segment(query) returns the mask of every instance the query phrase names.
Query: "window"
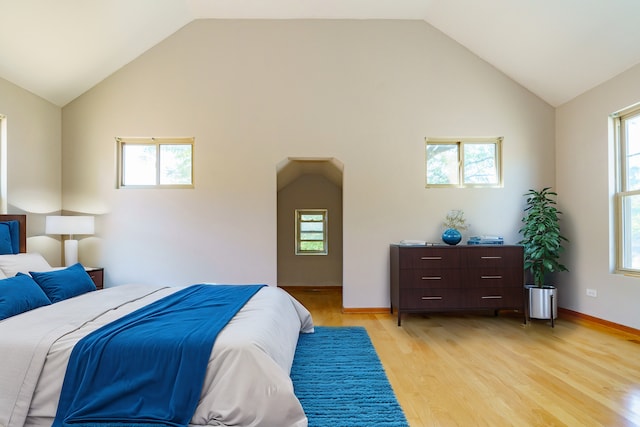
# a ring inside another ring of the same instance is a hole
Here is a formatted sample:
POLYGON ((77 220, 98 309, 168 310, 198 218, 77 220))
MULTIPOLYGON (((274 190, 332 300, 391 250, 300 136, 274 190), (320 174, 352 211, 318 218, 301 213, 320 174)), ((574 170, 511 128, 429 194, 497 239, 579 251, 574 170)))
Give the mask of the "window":
POLYGON ((194 138, 117 138, 118 148, 118 188, 193 188, 193 154, 194 138))
POLYGON ((296 255, 328 255, 327 228, 327 209, 296 209, 295 213, 296 217, 296 246, 295 251, 296 255))
POLYGON ((426 138, 426 187, 502 187, 501 162, 501 149, 502 137, 496 138, 467 138, 463 139, 431 138, 426 138))
POLYGON ((8 151, 7 148, 8 144, 7 139, 7 119, 5 115, 0 114, 0 212, 7 212, 7 196, 8 192, 7 187, 8 160, 7 155, 8 151))
POLYGON ((640 274, 640 104, 612 115, 617 156, 616 209, 616 239, 617 243, 616 258, 616 269, 621 272, 626 272, 640 274))

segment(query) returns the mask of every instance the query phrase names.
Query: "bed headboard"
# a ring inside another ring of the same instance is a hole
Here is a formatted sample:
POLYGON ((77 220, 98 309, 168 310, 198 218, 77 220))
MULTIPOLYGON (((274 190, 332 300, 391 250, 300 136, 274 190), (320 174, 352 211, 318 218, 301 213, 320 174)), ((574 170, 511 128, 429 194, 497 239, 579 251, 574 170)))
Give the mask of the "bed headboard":
POLYGON ((19 252, 24 253, 26 252, 26 215, 22 214, 23 215, 18 215, 0 214, 0 221, 10 221, 15 220, 19 222, 19 252))

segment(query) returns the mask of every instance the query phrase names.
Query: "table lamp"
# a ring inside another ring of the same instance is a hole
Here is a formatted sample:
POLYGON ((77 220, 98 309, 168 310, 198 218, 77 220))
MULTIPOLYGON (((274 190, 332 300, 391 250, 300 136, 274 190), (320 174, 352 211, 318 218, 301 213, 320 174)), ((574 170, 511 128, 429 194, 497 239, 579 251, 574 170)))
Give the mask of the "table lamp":
POLYGON ((72 237, 77 234, 88 235, 94 234, 94 216, 46 216, 45 233, 50 234, 69 235, 69 237, 64 243, 65 266, 70 266, 78 262, 78 241, 72 237))

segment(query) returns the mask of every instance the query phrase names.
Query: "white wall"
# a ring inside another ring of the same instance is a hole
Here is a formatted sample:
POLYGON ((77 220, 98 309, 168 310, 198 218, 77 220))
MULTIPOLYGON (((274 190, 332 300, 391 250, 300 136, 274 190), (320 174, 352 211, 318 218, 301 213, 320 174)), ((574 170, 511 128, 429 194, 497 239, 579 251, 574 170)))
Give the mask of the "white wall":
POLYGON ((640 329, 640 319, 636 302, 640 300, 640 279, 613 273, 614 257, 611 225, 613 216, 613 148, 609 135, 609 118, 610 114, 640 101, 640 66, 637 66, 557 108, 557 150, 556 154, 557 184, 560 206, 564 213, 563 227, 571 241, 567 248, 566 263, 571 272, 559 274, 557 278, 560 285, 559 302, 561 306, 605 320, 640 329), (597 298, 586 297, 586 288, 597 290, 597 298))
POLYGON ((44 217, 50 213, 58 213, 61 209, 61 109, 45 100, 5 80, 0 79, 0 114, 6 116, 7 142, 7 213, 16 214, 27 213, 27 251, 32 252, 39 252, 53 265, 61 265, 61 247, 60 236, 45 236, 44 231, 44 217))
POLYGON ((344 163, 343 212, 344 238, 344 307, 374 308, 389 306, 389 244, 404 239, 439 239, 441 221, 449 209, 463 209, 471 225, 470 234, 502 234, 508 243, 516 243, 526 189, 555 184, 554 138, 555 120, 553 108, 423 21, 265 21, 203 20, 188 25, 92 89, 63 109, 63 208, 69 211, 99 213, 98 236, 92 239, 87 262, 105 267, 107 286, 128 282, 192 283, 199 281, 276 283, 276 165, 286 157, 337 158, 344 163), (195 190, 115 190, 115 141, 116 136, 196 136, 195 190), (424 137, 504 136, 505 187, 498 189, 424 189, 424 137))

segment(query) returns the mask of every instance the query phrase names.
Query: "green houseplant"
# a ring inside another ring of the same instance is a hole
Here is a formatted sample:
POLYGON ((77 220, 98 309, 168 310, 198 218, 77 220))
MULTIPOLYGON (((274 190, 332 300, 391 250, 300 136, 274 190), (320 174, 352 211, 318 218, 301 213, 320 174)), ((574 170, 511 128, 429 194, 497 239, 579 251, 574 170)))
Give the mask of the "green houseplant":
POLYGON ((541 287, 545 285, 545 274, 560 271, 567 271, 566 267, 558 261, 563 250, 562 241, 569 241, 560 234, 559 216, 563 213, 556 208, 555 198, 558 193, 552 192, 550 187, 546 187, 539 191, 531 190, 525 194, 527 198, 525 211, 522 221, 524 225, 519 231, 524 238, 519 242, 524 246, 524 267, 531 272, 535 287, 541 287))
POLYGON ((556 290, 554 286, 545 283, 545 276, 549 273, 569 270, 559 260, 561 254, 564 249, 561 243, 569 241, 560 233, 559 218, 562 212, 557 209, 555 198, 558 194, 553 192, 549 186, 538 191, 531 189, 525 194, 526 200, 526 206, 522 220, 524 224, 519 231, 522 235, 522 239, 519 243, 524 246, 524 268, 530 272, 534 283, 529 288, 529 295, 530 317, 537 318, 557 318, 557 309, 555 300, 556 290))

